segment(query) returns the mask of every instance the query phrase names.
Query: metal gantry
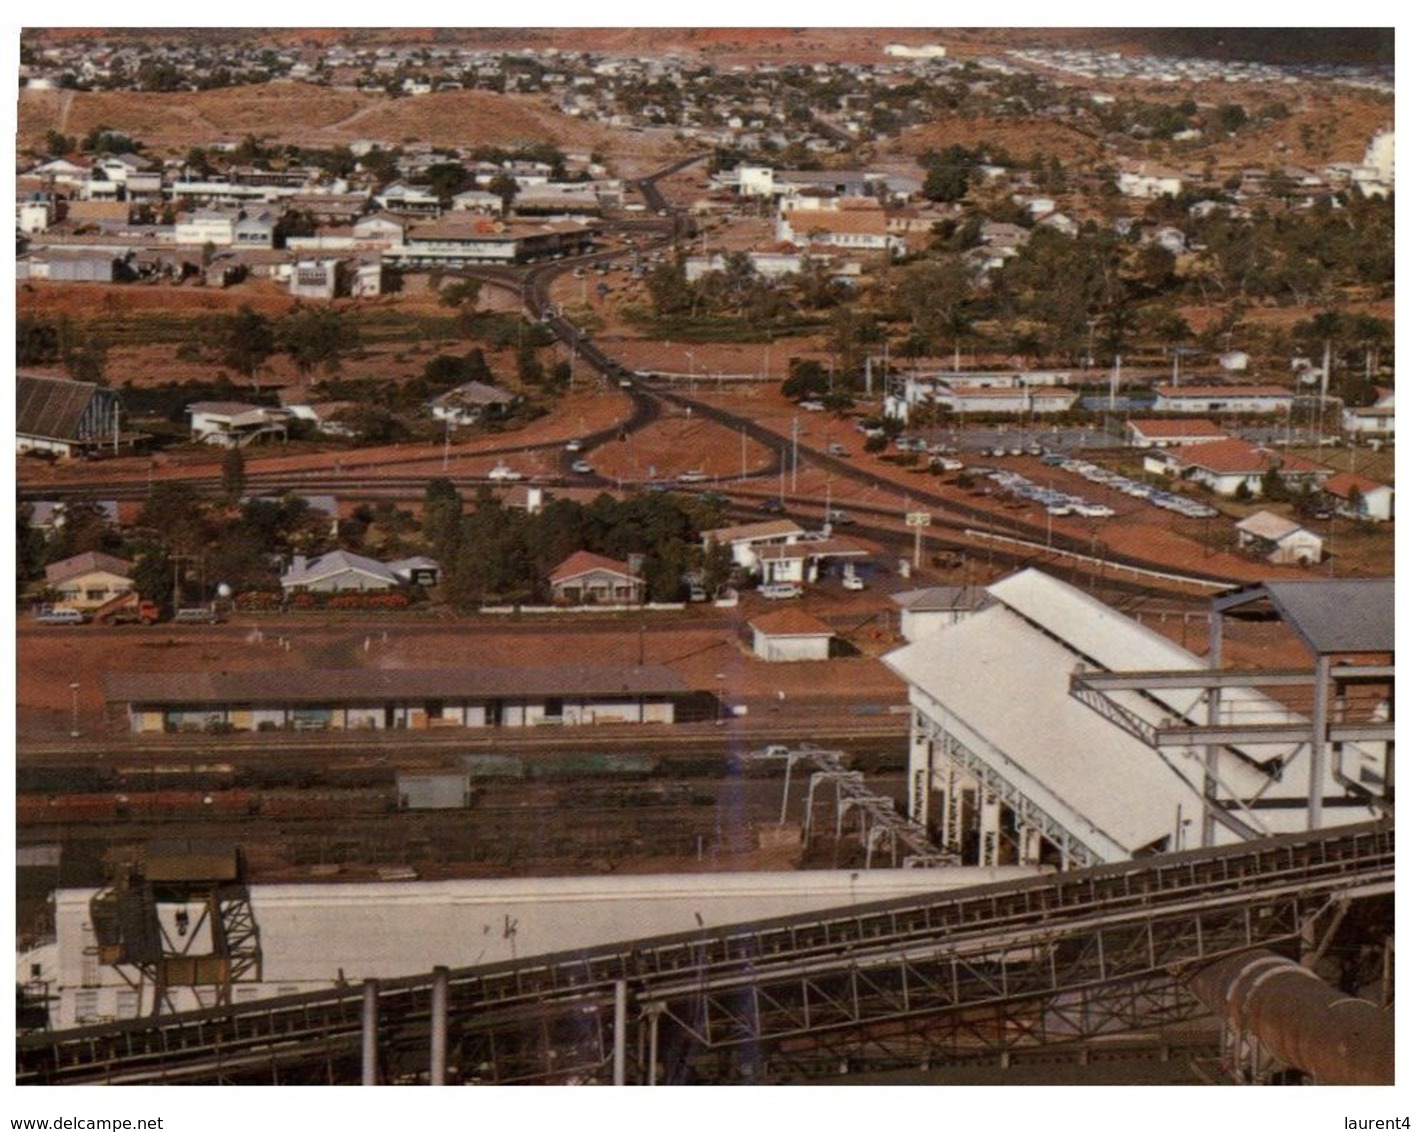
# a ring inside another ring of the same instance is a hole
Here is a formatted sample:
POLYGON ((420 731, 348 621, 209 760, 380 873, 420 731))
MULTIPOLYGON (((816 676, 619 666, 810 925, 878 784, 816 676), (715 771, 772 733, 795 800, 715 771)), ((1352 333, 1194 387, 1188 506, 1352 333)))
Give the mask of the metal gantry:
MULTIPOLYGON (((446 1078, 464 1083, 608 1082, 620 1056, 629 1082, 762 1081, 851 1067, 903 1065, 1158 1028, 1201 1015, 1202 1008, 1176 979, 1193 965, 1249 947, 1296 948, 1336 899, 1361 893, 1387 898, 1394 875, 1394 832, 1390 822, 1279 838, 759 923, 651 939, 448 973, 446 1078)), ((429 975, 382 981, 368 997, 361 987, 20 1038, 18 1078, 22 1083, 352 1082, 361 1079, 361 1033, 374 1033, 380 1082, 428 1082, 434 979, 429 975)))

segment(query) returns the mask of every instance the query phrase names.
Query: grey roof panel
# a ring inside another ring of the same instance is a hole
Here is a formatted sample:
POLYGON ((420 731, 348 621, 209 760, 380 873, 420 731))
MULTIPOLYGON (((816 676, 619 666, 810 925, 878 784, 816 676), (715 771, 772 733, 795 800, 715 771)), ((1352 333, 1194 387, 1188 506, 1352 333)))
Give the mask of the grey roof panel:
POLYGON ((1281 616, 1316 654, 1391 652, 1395 650, 1395 578, 1373 578, 1369 579, 1330 579, 1266 582, 1264 587, 1281 616))

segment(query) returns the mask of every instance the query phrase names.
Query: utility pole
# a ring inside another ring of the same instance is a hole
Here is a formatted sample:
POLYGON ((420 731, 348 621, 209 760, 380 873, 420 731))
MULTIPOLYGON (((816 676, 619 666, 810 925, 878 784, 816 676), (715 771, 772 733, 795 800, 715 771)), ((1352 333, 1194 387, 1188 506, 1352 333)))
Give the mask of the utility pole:
POLYGON ((791 481, 792 493, 798 492, 798 438, 800 430, 798 414, 792 417, 791 433, 792 438, 791 481))

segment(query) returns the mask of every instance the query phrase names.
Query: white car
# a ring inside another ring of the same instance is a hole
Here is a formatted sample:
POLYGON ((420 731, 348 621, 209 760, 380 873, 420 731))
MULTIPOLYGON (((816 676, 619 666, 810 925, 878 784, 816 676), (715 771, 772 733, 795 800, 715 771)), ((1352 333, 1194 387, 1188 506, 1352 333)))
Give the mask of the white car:
POLYGON ((594 470, 593 466, 586 460, 578 459, 571 464, 571 470, 576 473, 581 474, 592 474, 594 470))
POLYGON ((583 442, 579 439, 574 438, 568 441, 565 445, 565 451, 576 453, 583 451, 583 442))
POLYGON ((796 598, 802 596, 803 591, 800 586, 790 583, 769 583, 760 586, 758 592, 768 599, 774 600, 796 598))
POLYGON ((841 584, 844 589, 850 591, 861 591, 865 589, 865 583, 863 579, 856 574, 845 574, 841 580, 841 584))
POLYGON ((685 483, 698 483, 705 482, 711 479, 711 476, 703 470, 694 469, 680 473, 677 477, 678 482, 685 483))
POLYGON ((523 478, 522 474, 502 463, 498 463, 488 474, 488 479, 498 481, 517 481, 523 478))

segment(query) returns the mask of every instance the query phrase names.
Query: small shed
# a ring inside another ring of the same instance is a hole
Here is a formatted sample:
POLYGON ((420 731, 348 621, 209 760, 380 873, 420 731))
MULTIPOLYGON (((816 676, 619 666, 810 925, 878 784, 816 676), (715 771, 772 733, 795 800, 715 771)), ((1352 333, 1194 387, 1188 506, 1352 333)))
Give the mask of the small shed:
POLYGON ((822 621, 798 609, 784 609, 751 620, 753 652, 761 659, 773 662, 824 660, 829 659, 834 630, 822 621))
POLYGON ((1240 548, 1264 557, 1269 562, 1282 565, 1312 565, 1320 561, 1323 553, 1323 541, 1321 537, 1301 526, 1295 521, 1266 510, 1261 510, 1236 523, 1240 548))
POLYGON ((939 586, 902 592, 890 596, 900 608, 900 635, 910 642, 916 642, 962 620, 989 604, 991 600, 984 587, 969 585, 939 586))

